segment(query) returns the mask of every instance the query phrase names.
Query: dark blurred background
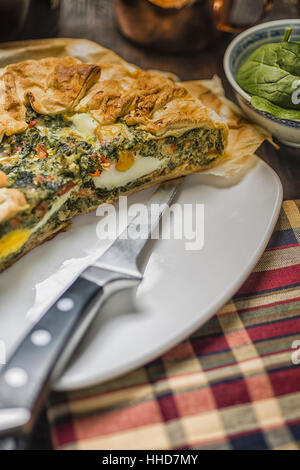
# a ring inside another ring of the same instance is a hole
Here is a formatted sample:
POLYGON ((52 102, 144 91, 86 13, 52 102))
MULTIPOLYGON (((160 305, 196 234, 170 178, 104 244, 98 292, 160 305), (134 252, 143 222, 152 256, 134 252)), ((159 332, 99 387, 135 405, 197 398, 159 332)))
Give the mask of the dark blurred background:
MULTIPOLYGON (((220 73, 221 63, 221 57, 219 53, 230 40, 232 34, 224 33, 222 37, 216 40, 213 38, 209 41, 210 45, 205 51, 191 54, 187 63, 185 54, 164 54, 158 51, 149 50, 145 51, 142 47, 138 47, 124 39, 117 31, 114 10, 114 0, 0 0, 0 41, 6 41, 59 36, 70 37, 83 37, 99 42, 104 46, 111 48, 127 59, 145 68, 153 67, 172 71, 184 78, 199 78, 199 70, 198 66, 200 56, 202 61, 201 77, 210 77, 213 72, 220 73), (213 49, 214 54, 210 54, 213 49)), ((300 17, 300 2, 296 0, 274 0, 274 7, 267 15, 264 21, 279 19, 300 17)), ((238 0, 237 5, 242 5, 238 10, 244 18, 250 19, 255 13, 255 9, 261 8, 262 0, 238 0)))
MULTIPOLYGON (((169 70, 177 74, 183 79, 210 78, 213 72, 220 74, 222 67, 222 52, 233 35, 226 33, 219 39, 213 42, 206 50, 195 53, 191 52, 187 60, 187 54, 165 54, 138 47, 124 39, 120 34, 116 34, 116 28, 113 7, 113 0, 62 0, 60 23, 58 36, 84 37, 99 42, 104 46, 112 49, 128 60, 144 68, 155 68, 163 70, 169 70), (199 60, 201 60, 201 73, 199 76, 199 60)), ((275 0, 273 8, 264 21, 300 16, 297 4, 292 0, 275 0)), ((249 8, 250 13, 253 9, 253 1, 259 6, 262 2, 258 0, 248 0, 244 3, 244 8, 249 8)), ((244 11, 247 17, 248 12, 244 11)))
MULTIPOLYGON (((128 60, 146 68, 150 67, 173 71, 183 78, 199 78, 199 56, 202 62, 201 77, 211 77, 212 71, 220 74, 221 57, 216 64, 216 53, 222 50, 232 37, 231 33, 224 33, 222 37, 216 40, 212 39, 208 48, 204 52, 191 53, 187 63, 185 54, 176 54, 176 61, 173 54, 164 54, 144 49, 128 42, 117 31, 114 10, 114 0, 0 0, 0 38, 1 42, 19 39, 41 38, 58 36, 71 37, 83 37, 99 42, 103 45, 114 50, 128 60), (213 49, 214 55, 210 54, 213 49), (21 25, 24 20, 23 28, 21 25)), ((279 19, 300 17, 300 9, 298 0, 274 0, 274 7, 267 15, 264 21, 279 19)), ((250 19, 255 13, 255 9, 261 8, 262 0, 238 0, 239 10, 244 18, 250 19)))

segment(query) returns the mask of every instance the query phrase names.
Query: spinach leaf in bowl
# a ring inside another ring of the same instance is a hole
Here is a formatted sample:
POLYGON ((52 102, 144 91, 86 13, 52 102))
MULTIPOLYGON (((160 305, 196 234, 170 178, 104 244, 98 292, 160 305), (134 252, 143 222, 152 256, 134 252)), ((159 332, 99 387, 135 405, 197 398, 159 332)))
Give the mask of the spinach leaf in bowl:
MULTIPOLYGON (((292 30, 288 29, 281 43, 272 43, 264 45, 254 51, 238 71, 237 80, 238 84, 253 97, 258 97, 268 101, 269 103, 285 109, 296 110, 300 111, 300 105, 299 100, 294 100, 295 86, 300 80, 300 43, 296 42, 289 42, 289 38, 292 30)), ((274 111, 279 112, 279 110, 274 111)))
POLYGON ((278 55, 278 64, 280 68, 288 72, 293 75, 300 77, 300 43, 296 42, 284 42, 279 44, 278 55))
POLYGON ((286 109, 276 105, 265 99, 257 96, 251 96, 251 105, 255 108, 259 110, 267 112, 271 114, 280 119, 293 120, 300 120, 300 110, 286 109))

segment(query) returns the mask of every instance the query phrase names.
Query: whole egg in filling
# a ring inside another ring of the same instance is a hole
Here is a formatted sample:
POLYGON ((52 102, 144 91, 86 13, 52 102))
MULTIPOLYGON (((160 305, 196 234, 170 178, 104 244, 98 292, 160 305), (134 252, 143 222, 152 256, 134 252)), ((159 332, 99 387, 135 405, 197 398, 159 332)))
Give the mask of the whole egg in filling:
MULTIPOLYGON (((158 169, 164 164, 165 159, 158 159, 154 157, 139 156, 138 152, 122 150, 118 152, 118 161, 112 162, 104 167, 100 175, 93 177, 95 187, 110 190, 117 187, 121 187, 158 169)), ((124 139, 130 139, 130 134, 124 125, 120 124, 99 126, 99 123, 88 113, 75 114, 71 119, 75 126, 77 131, 83 138, 90 139, 96 134, 99 138, 98 143, 101 152, 101 145, 105 145, 115 138, 121 135, 124 139)))
POLYGON ((117 164, 113 163, 108 170, 104 171, 101 175, 93 178, 96 187, 110 190, 116 187, 122 186, 126 186, 128 183, 146 175, 156 170, 161 167, 163 162, 153 157, 142 157, 135 155, 133 164, 130 168, 125 171, 120 171, 117 164))

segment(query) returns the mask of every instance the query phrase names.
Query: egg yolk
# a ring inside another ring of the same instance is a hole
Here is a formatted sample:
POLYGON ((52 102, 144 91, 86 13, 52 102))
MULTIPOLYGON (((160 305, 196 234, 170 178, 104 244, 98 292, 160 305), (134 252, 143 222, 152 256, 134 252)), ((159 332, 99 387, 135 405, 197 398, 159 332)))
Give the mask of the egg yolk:
POLYGON ((128 152, 120 152, 119 155, 119 159, 115 166, 116 170, 121 171, 119 172, 124 172, 131 168, 135 161, 134 156, 132 152, 126 151, 128 152))

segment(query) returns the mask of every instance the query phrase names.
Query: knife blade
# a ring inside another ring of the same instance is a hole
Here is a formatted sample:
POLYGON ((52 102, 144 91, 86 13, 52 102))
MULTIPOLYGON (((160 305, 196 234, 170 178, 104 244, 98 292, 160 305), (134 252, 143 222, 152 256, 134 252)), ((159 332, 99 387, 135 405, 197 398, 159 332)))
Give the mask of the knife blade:
POLYGON ((54 378, 61 373, 91 322, 109 296, 122 289, 138 285, 143 277, 138 267, 138 259, 153 231, 157 226, 162 215, 173 199, 183 179, 179 178, 160 185, 148 202, 143 215, 136 216, 103 254, 84 270, 71 286, 67 288, 43 316, 30 329, 12 354, 7 363, 0 371, 0 448, 7 448, 19 442, 23 442, 29 437, 54 378), (154 215, 150 208, 156 206, 154 215), (139 237, 134 236, 138 227, 139 237))

